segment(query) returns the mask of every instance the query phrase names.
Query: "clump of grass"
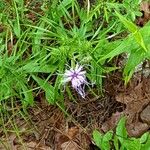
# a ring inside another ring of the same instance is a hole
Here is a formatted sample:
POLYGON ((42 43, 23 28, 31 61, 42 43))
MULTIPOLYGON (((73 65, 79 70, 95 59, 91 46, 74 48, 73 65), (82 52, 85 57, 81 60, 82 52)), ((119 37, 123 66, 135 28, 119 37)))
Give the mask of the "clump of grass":
MULTIPOLYGON (((3 4, 10 7, 8 12, 8 7, 4 7, 3 13, 1 15, 1 23, 5 30, 6 31, 1 33, 2 37, 1 43, 2 47, 1 52, 1 87, 2 91, 0 96, 2 100, 11 97, 15 97, 20 98, 22 103, 25 107, 29 105, 32 106, 34 102, 33 92, 41 87, 45 92, 48 102, 54 104, 60 97, 63 98, 62 90, 63 86, 60 85, 62 78, 59 73, 63 74, 66 68, 66 64, 73 67, 77 63, 84 65, 87 72, 87 77, 90 82, 95 84, 102 92, 102 82, 104 74, 116 69, 114 65, 107 67, 107 59, 119 54, 127 51, 134 54, 129 56, 134 57, 135 53, 134 49, 143 48, 146 50, 145 44, 141 34, 137 27, 131 23, 119 14, 113 10, 119 11, 124 9, 126 13, 124 16, 130 16, 127 12, 127 2, 122 2, 122 3, 111 1, 97 1, 92 4, 89 0, 83 9, 76 0, 70 0, 68 1, 64 0, 60 2, 56 0, 50 3, 46 1, 42 3, 38 3, 39 11, 35 12, 23 1, 14 1, 5 3, 3 4), (123 24, 133 33, 138 32, 134 36, 136 40, 134 48, 128 47, 135 40, 131 37, 123 41, 119 40, 115 40, 115 42, 109 42, 109 39, 113 38, 121 32, 125 30, 123 24), (33 15, 37 16, 36 20, 33 22, 26 16, 29 12, 33 15), (102 21, 94 22, 100 18, 102 21), (129 24, 134 27, 128 28, 129 24), (121 44, 125 46, 120 46, 121 44)), ((137 55, 140 53, 143 57, 139 57, 138 61, 134 61, 134 65, 130 67, 131 63, 130 58, 124 73, 126 82, 132 76, 135 65, 136 65, 145 58, 143 50, 138 50, 137 55)))

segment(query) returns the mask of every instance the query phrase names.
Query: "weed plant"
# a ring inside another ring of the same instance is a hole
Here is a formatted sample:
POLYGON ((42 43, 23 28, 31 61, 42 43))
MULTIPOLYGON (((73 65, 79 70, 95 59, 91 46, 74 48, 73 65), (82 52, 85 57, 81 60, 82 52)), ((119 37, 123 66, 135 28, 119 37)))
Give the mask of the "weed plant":
MULTIPOLYGON (((101 0, 97 0, 93 3, 89 0, 83 5, 80 5, 80 2, 76 0, 56 0, 50 1, 46 0, 40 1, 35 1, 37 9, 33 9, 27 1, 19 0, 1 0, 0 3, 0 101, 20 100, 24 109, 28 106, 33 106, 34 102, 34 98, 38 95, 41 90, 45 92, 45 99, 51 104, 63 105, 64 94, 63 90, 64 86, 60 84, 63 78, 63 74, 68 66, 73 67, 78 63, 83 66, 87 73, 86 75, 89 82, 95 85, 99 91, 99 95, 102 89, 103 78, 105 74, 118 69, 111 61, 114 57, 126 52, 129 56, 123 71, 123 77, 127 85, 134 72, 136 66, 140 63, 150 58, 150 46, 149 42, 150 32, 150 26, 148 22, 143 28, 137 27, 134 22, 136 17, 142 15, 139 10, 140 0, 124 0, 120 1, 110 0, 105 1, 101 0), (108 68, 108 61, 110 65, 108 68)), ((73 98, 70 87, 67 84, 66 88, 67 93, 73 98)))
POLYGON ((17 0, 7 1, 2 0, 0 4, 1 8, 0 19, 2 29, 0 43, 1 41, 0 58, 0 83, 1 85, 0 100, 8 100, 12 97, 16 97, 21 100, 24 107, 28 105, 33 106, 35 94, 40 89, 44 90, 48 102, 52 104, 59 100, 63 100, 63 93, 61 92, 63 88, 60 84, 62 79, 62 75, 66 68, 66 64, 72 67, 77 63, 84 65, 87 72, 88 80, 93 83, 100 89, 102 89, 102 78, 104 74, 117 69, 113 64, 109 67, 107 67, 107 61, 116 56, 125 52, 130 54, 124 70, 124 77, 126 82, 128 82, 134 71, 135 66, 146 59, 149 59, 149 46, 148 42, 149 32, 149 24, 140 29, 133 23, 128 20, 135 20, 136 15, 141 15, 137 7, 141 1, 136 0, 134 6, 129 8, 130 0, 123 1, 120 3, 116 1, 97 1, 94 3, 87 2, 84 6, 80 6, 76 0, 65 0, 61 1, 55 0, 50 2, 48 1, 42 1, 42 5, 38 6, 40 9, 35 11, 31 10, 28 3, 22 0, 18 1, 17 0), (126 38, 116 37, 125 32, 130 33, 126 38), (36 18, 33 22, 33 18, 29 19, 29 15, 33 16, 36 18))
POLYGON ((112 149, 119 150, 135 150, 133 149, 140 150, 149 150, 150 146, 150 134, 147 132, 143 134, 140 138, 137 138, 129 137, 125 126, 126 121, 125 117, 122 117, 118 123, 117 127, 116 128, 116 132, 114 133, 113 131, 109 131, 103 135, 104 134, 102 134, 96 130, 93 131, 93 138, 96 145, 102 150, 108 150, 112 149))

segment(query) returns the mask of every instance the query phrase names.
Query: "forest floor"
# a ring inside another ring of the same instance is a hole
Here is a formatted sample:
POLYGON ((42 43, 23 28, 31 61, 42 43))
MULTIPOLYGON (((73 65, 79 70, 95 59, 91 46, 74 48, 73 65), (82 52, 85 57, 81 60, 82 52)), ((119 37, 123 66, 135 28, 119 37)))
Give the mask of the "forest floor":
MULTIPOLYGON (((97 149, 92 140, 92 133, 94 129, 98 129, 99 131, 103 133, 111 129, 115 129, 117 123, 121 116, 125 115, 127 118, 127 123, 126 127, 130 136, 139 137, 145 132, 150 130, 150 76, 146 77, 144 76, 142 71, 134 74, 133 78, 125 88, 121 74, 123 74, 119 72, 115 72, 106 76, 105 80, 103 84, 103 95, 98 97, 94 97, 87 93, 86 94, 86 98, 84 99, 76 95, 78 98, 75 102, 70 100, 66 95, 65 102, 65 113, 60 107, 48 104, 44 97, 44 93, 40 93, 36 98, 36 103, 34 107, 29 108, 25 114, 21 113, 22 109, 20 105, 16 103, 10 111, 11 113, 7 112, 9 119, 5 121, 4 128, 8 130, 6 134, 5 130, 0 129, 1 141, 0 146, 0 150, 5 150, 9 149, 14 150, 24 150, 22 149, 31 150, 95 150, 97 149)), ((143 24, 149 20, 150 20, 150 16, 146 16, 137 20, 137 24, 143 24)), ((10 104, 5 106, 9 108, 10 104)), ((32 14, 29 15, 32 17, 32 14)))
POLYGON ((114 129, 120 117, 124 114, 127 118, 127 129, 130 136, 138 137, 150 129, 150 78, 142 77, 141 75, 137 75, 135 78, 130 81, 129 85, 125 89, 123 82, 120 77, 120 74, 116 73, 112 76, 107 78, 107 82, 104 83, 105 87, 104 95, 100 97, 92 97, 87 95, 87 99, 78 99, 77 103, 69 100, 66 96, 65 106, 69 116, 64 114, 64 112, 59 108, 55 106, 48 104, 41 94, 37 99, 36 107, 29 108, 27 120, 23 119, 22 115, 18 114, 19 106, 14 106, 14 114, 9 118, 11 118, 5 126, 11 132, 7 132, 7 136, 1 132, 1 137, 2 141, 0 149, 5 149, 20 150, 24 149, 31 150, 33 149, 38 150, 77 150, 81 149, 85 150, 96 149, 96 148, 92 142, 92 133, 93 129, 97 129, 103 133, 111 129, 114 129), (10 125, 12 120, 17 128, 18 134, 12 132, 15 127, 10 125))

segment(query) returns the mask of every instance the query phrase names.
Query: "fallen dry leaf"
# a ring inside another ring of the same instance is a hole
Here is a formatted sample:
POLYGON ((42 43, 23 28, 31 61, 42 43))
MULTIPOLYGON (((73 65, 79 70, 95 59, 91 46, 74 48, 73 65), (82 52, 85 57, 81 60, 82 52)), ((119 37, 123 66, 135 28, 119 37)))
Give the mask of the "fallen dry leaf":
POLYGON ((148 125, 150 116, 149 117, 150 109, 147 108, 144 112, 143 109, 150 101, 149 97, 150 89, 150 79, 146 78, 148 79, 145 79, 136 85, 136 81, 134 79, 131 83, 130 87, 121 93, 120 92, 117 96, 116 94, 116 101, 120 102, 126 105, 126 109, 122 112, 117 112, 112 115, 110 119, 103 124, 101 129, 105 132, 109 130, 114 128, 117 124, 118 120, 119 120, 121 115, 123 114, 126 116, 127 120, 127 129, 130 136, 134 136, 137 137, 141 135, 146 131, 149 129, 150 125, 148 125), (139 120, 140 112, 142 117, 141 120, 139 120), (140 121, 142 120, 143 122, 140 121))
POLYGON ((70 127, 72 128, 68 129, 67 136, 71 139, 75 138, 76 136, 79 132, 79 128, 77 127, 70 127))
POLYGON ((128 123, 127 128, 127 130, 129 135, 135 137, 139 137, 140 136, 148 130, 149 128, 148 124, 140 122, 136 122, 129 125, 128 123))
POLYGON ((116 126, 121 117, 121 115, 124 113, 120 112, 115 112, 117 113, 113 113, 110 119, 105 122, 102 126, 101 129, 105 132, 109 131, 110 129, 114 129, 116 126))
MULTIPOLYGON (((144 81, 140 83, 136 86, 136 87, 131 90, 130 90, 125 93, 121 93, 116 96, 116 100, 122 103, 126 104, 126 108, 124 112, 124 113, 127 117, 128 118, 128 122, 129 124, 133 122, 133 120, 134 122, 137 115, 138 114, 142 111, 143 107, 148 104, 150 100, 145 96, 145 90, 143 90, 143 86, 145 86, 144 81)), ((149 89, 150 91, 150 86, 149 89)))
POLYGON ((57 133, 55 137, 55 142, 56 148, 57 150, 61 150, 61 148, 63 144, 71 141, 75 139, 79 133, 79 131, 78 127, 74 126, 76 127, 72 127, 67 130, 66 133, 63 134, 57 133))
POLYGON ((148 124, 149 126, 150 124, 150 105, 149 105, 141 112, 140 117, 143 122, 148 124))
POLYGON ((150 2, 142 2, 140 6, 140 10, 144 12, 144 15, 145 19, 149 20, 150 18, 150 2))
POLYGON ((141 26, 142 26, 147 23, 150 19, 150 2, 142 2, 140 6, 140 9, 143 14, 143 16, 138 18, 137 20, 137 24, 141 26))
POLYGON ((78 146, 75 142, 70 140, 71 141, 66 142, 61 145, 61 149, 64 150, 79 150, 78 146))
POLYGON ((17 149, 18 150, 22 150, 24 149, 29 150, 53 150, 51 148, 43 144, 43 145, 38 146, 38 143, 34 141, 32 141, 28 143, 24 143, 24 147, 23 145, 18 146, 17 149))
POLYGON ((146 106, 150 101, 149 96, 147 96, 150 92, 150 79, 145 79, 138 84, 138 85, 133 88, 128 90, 125 94, 123 93, 120 94, 116 96, 116 100, 125 104, 126 104, 126 109, 124 111, 125 116, 126 114, 127 120, 127 126, 128 132, 130 136, 134 136, 137 137, 143 134, 149 128, 148 124, 144 123, 142 123, 139 119, 140 112, 143 110, 144 106, 146 106))

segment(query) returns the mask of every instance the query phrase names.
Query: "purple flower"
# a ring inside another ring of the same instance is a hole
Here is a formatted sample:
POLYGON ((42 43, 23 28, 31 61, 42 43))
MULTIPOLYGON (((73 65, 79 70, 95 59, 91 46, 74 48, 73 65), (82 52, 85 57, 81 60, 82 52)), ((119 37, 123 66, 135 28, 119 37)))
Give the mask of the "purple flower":
POLYGON ((71 82, 73 88, 84 98, 85 98, 85 94, 84 90, 85 84, 87 84, 86 78, 85 73, 86 75, 86 71, 83 71, 83 67, 77 64, 75 68, 73 69, 74 68, 70 68, 70 70, 66 70, 64 74, 63 84, 64 83, 71 82))

